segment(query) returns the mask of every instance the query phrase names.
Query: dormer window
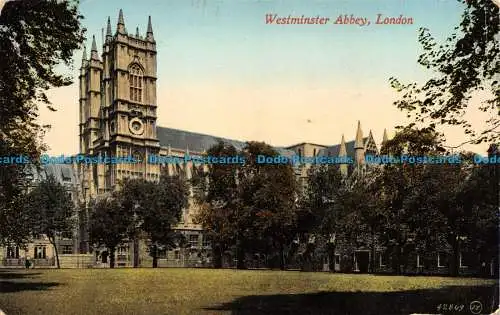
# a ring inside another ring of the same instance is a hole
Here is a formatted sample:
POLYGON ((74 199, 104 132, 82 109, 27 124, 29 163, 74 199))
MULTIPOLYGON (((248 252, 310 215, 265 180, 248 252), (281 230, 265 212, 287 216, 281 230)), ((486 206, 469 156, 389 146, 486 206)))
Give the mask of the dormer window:
POLYGON ((67 168, 62 168, 61 170, 61 174, 63 181, 68 182, 72 181, 71 180, 71 173, 69 169, 67 168))
POLYGON ((130 100, 136 102, 142 102, 143 73, 141 68, 136 64, 135 64, 130 67, 129 72, 129 76, 130 96, 130 100))

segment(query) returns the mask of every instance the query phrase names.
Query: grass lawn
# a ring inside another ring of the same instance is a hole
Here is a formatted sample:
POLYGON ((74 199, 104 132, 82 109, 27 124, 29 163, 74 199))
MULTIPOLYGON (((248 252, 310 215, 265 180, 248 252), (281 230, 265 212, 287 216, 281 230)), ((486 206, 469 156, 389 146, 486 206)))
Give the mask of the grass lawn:
POLYGON ((464 305, 461 314, 470 314, 469 305, 474 300, 480 301, 483 306, 483 314, 491 313, 492 304, 498 306, 498 282, 490 280, 457 278, 387 276, 268 271, 252 271, 162 268, 158 269, 122 269, 0 270, 0 307, 7 315, 20 314, 154 314, 359 314, 453 313, 436 310, 441 303, 464 305))

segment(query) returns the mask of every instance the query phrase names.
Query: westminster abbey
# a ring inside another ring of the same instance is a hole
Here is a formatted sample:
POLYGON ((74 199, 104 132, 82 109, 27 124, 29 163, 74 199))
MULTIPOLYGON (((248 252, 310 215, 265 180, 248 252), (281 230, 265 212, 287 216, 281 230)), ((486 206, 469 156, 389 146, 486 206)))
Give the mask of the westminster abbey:
MULTIPOLYGON (((131 178, 158 179, 164 166, 169 174, 183 174, 188 180, 197 170, 191 163, 162 165, 146 163, 149 155, 168 156, 201 155, 220 140, 239 149, 244 149, 245 142, 198 133, 157 126, 157 52, 152 23, 149 17, 145 37, 137 32, 133 35, 127 31, 123 14, 120 9, 117 25, 114 33, 108 17, 102 50, 99 54, 95 38, 93 37, 89 56, 84 50, 79 77, 79 130, 80 154, 91 156, 132 156, 142 163, 126 164, 102 164, 48 165, 38 178, 52 175, 68 189, 77 204, 85 203, 94 198, 98 198, 116 189, 120 179, 131 178)), ((365 138, 359 122, 353 141, 347 141, 341 136, 340 145, 323 145, 306 143, 274 148, 283 155, 350 157, 357 164, 363 164, 365 153, 377 154, 378 149, 371 132, 365 138)), ((80 226, 72 232, 62 233, 58 242, 61 263, 61 267, 73 267, 106 266, 109 262, 107 252, 91 250, 85 226, 88 216, 88 212, 78 213, 80 226)), ((0 251, 3 266, 18 266, 23 258, 31 258, 36 266, 53 266, 54 250, 44 237, 36 240, 25 250, 15 247, 7 247, 0 251)), ((176 226, 186 237, 192 248, 207 249, 211 245, 203 238, 202 227, 193 223, 193 215, 198 209, 192 203, 184 211, 180 223, 176 226)), ((142 241, 137 247, 127 243, 117 249, 116 260, 118 266, 132 266, 133 257, 138 256, 140 266, 151 266, 146 243, 142 241)), ((160 266, 182 266, 203 264, 197 256, 178 250, 161 252, 160 266)), ((297 168, 298 179, 305 181, 307 166, 297 168)), ((343 172, 348 172, 347 164, 341 168, 343 172)), ((388 137, 384 131, 384 141, 388 137)))

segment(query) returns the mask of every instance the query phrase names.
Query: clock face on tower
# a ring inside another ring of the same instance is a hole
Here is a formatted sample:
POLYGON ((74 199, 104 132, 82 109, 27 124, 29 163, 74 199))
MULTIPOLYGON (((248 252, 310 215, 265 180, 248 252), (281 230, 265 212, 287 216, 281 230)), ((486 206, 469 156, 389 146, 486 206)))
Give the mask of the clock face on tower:
POLYGON ((142 122, 139 118, 132 118, 134 119, 130 120, 129 127, 130 131, 135 135, 142 135, 144 131, 144 126, 142 122))

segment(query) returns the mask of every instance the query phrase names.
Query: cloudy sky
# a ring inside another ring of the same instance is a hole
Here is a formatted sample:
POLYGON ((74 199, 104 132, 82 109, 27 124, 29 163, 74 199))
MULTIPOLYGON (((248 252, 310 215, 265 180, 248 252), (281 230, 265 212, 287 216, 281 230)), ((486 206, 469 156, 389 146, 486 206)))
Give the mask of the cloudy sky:
MULTIPOLYGON (((419 27, 428 27, 439 40, 445 38, 460 21, 461 7, 457 0, 281 0, 230 0, 125 0, 119 1, 81 0, 81 7, 88 38, 95 34, 100 48, 102 44, 101 32, 109 15, 115 32, 119 8, 123 9, 127 31, 134 34, 137 26, 144 36, 148 16, 151 15, 158 53, 158 125, 240 140, 258 140, 282 147, 305 141, 328 145, 339 143, 343 133, 349 141, 355 137, 357 121, 360 120, 365 134, 371 129, 378 143, 385 127, 390 131, 405 120, 405 114, 396 109, 392 102, 398 97, 388 83, 390 77, 395 76, 406 82, 416 81, 421 82, 430 75, 416 63, 420 50, 417 40, 419 27), (368 18, 371 22, 370 26, 346 25, 265 25, 265 15, 273 12, 281 16, 321 16, 335 20, 340 15, 368 18), (402 15, 413 19, 414 25, 375 25, 378 14, 389 17, 402 15)), ((52 124, 52 130, 45 136, 53 155, 78 153, 78 86, 73 86, 51 90, 49 94, 59 112, 52 113, 42 109, 42 122, 52 124)), ((461 130, 446 130, 449 145, 456 145, 466 140, 461 130)), ((82 52, 78 50, 75 54, 76 69, 72 72, 76 80, 82 52)), ((480 126, 481 116, 476 114, 470 117, 480 126)), ((484 146, 465 148, 484 153, 484 146)))

